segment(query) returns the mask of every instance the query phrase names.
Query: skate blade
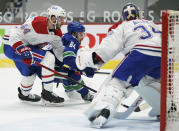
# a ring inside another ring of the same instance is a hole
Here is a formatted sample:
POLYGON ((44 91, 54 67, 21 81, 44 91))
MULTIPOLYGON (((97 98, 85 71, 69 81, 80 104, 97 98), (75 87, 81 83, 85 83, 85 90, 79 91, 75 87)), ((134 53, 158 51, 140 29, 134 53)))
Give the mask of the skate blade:
POLYGON ((60 103, 54 103, 47 101, 43 99, 42 100, 41 104, 42 106, 53 107, 51 106, 56 107, 60 107, 64 106, 64 102, 60 103))
POLYGON ((85 102, 83 103, 89 104, 93 102, 91 101, 83 100, 85 102))
POLYGON ((36 102, 28 101, 20 100, 19 102, 24 105, 37 106, 39 106, 41 102, 41 101, 36 102))

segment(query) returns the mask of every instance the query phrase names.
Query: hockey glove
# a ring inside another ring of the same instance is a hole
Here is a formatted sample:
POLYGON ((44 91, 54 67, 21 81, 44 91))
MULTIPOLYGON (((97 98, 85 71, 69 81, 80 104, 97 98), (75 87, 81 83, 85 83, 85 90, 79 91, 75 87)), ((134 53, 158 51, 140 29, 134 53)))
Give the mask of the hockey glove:
POLYGON ((33 56, 32 55, 31 48, 23 45, 24 46, 21 46, 17 48, 17 52, 21 55, 22 59, 22 62, 28 64, 29 66, 32 65, 33 62, 32 61, 33 56))
POLYGON ((29 66, 33 64, 33 59, 24 59, 21 61, 29 66))
POLYGON ((82 71, 84 75, 88 76, 86 77, 91 77, 91 79, 94 75, 94 69, 89 67, 86 68, 82 71))

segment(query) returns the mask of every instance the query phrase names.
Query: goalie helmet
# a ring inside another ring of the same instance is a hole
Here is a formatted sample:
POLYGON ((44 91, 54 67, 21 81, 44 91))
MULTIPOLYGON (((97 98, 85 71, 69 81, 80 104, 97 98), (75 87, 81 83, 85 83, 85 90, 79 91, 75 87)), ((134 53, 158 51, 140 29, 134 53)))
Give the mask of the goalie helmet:
POLYGON ((68 33, 72 34, 73 33, 77 34, 79 32, 85 32, 85 28, 81 23, 77 22, 73 22, 69 23, 67 27, 68 33))
POLYGON ((66 13, 64 9, 61 7, 56 5, 52 5, 49 9, 48 7, 47 14, 48 12, 48 17, 51 18, 51 16, 55 16, 57 20, 60 16, 62 17, 66 17, 66 13))
POLYGON ((128 20, 126 21, 130 20, 134 20, 138 18, 139 18, 139 8, 135 5, 131 3, 127 3, 129 4, 126 4, 123 8, 122 12, 123 20, 128 20))

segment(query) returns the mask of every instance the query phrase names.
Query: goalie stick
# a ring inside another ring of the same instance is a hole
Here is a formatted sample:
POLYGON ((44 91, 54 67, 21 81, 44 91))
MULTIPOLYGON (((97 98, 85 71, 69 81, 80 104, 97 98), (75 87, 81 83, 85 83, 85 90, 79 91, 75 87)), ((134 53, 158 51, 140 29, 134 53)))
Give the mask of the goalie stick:
POLYGON ((114 118, 119 119, 125 119, 131 115, 140 104, 143 100, 144 99, 140 96, 138 96, 135 101, 130 105, 132 106, 128 106, 130 107, 124 112, 117 112, 114 114, 114 118))
POLYGON ((111 73, 107 72, 93 72, 96 74, 100 74, 109 75, 111 73))
POLYGON ((146 103, 139 105, 135 110, 135 112, 139 112, 147 109, 151 106, 147 103, 146 103))
MULTIPOLYGON (((150 105, 149 104, 145 102, 145 103, 142 104, 137 107, 134 111, 135 112, 139 112, 144 110, 150 107, 150 105)), ((125 104, 121 104, 123 107, 128 108, 131 106, 125 104)))

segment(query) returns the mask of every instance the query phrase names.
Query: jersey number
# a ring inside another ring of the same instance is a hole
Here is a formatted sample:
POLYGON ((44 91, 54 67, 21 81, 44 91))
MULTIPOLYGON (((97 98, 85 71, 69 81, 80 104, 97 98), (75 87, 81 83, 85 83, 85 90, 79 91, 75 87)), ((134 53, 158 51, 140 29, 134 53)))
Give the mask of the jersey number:
POLYGON ((141 25, 136 27, 135 26, 134 31, 140 30, 142 32, 142 36, 141 34, 140 39, 147 39, 152 37, 152 32, 155 33, 161 33, 161 32, 156 30, 156 29, 152 27, 152 31, 147 30, 147 28, 145 26, 141 25))
POLYGON ((74 48, 75 49, 76 44, 73 43, 75 42, 71 42, 69 46, 70 47, 74 48))

